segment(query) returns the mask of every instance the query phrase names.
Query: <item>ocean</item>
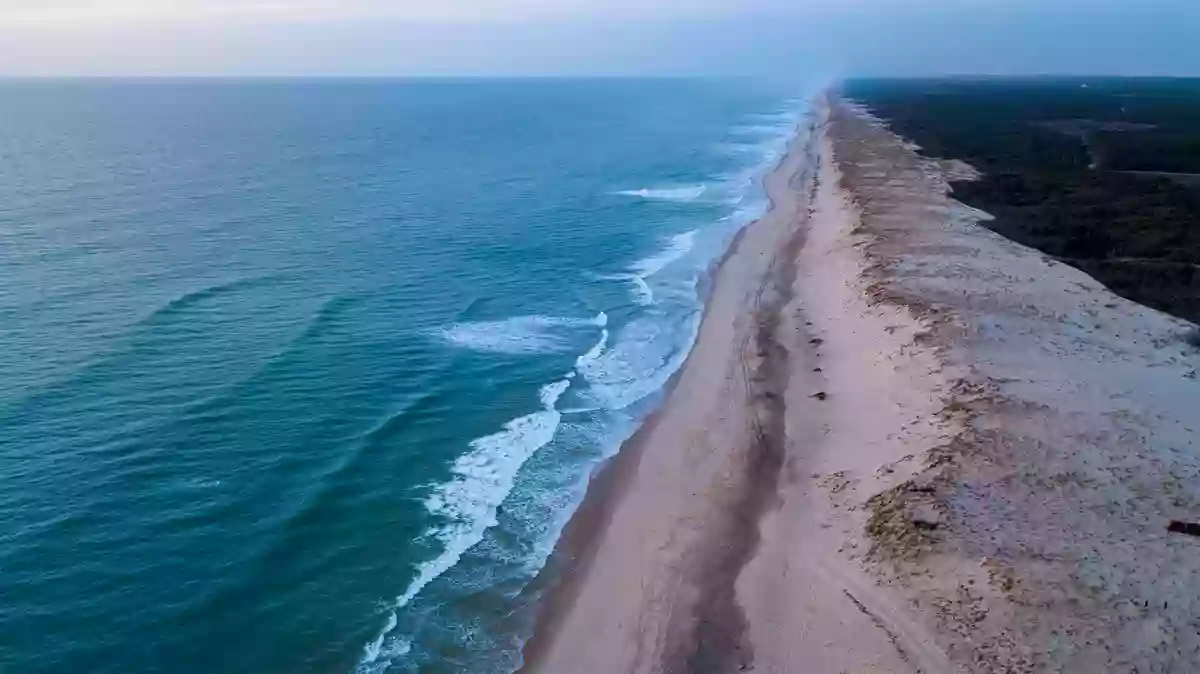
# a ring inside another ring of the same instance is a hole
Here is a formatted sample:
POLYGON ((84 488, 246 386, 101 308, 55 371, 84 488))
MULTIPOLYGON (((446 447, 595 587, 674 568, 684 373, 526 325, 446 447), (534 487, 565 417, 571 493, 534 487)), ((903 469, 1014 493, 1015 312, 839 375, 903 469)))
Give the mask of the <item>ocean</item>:
POLYGON ((745 81, 644 79, 530 80, 0 80, 0 670, 6 674, 512 672, 534 625, 542 570, 592 471, 632 433, 688 353, 700 319, 704 274, 741 228, 766 208, 758 179, 777 162, 804 109, 805 88, 745 81))

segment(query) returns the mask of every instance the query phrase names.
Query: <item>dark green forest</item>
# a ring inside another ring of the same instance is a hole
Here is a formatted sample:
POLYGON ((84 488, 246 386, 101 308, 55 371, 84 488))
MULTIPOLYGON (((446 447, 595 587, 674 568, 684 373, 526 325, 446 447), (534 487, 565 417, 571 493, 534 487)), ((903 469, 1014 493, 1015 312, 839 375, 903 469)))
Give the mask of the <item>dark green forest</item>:
POLYGON ((1104 78, 1080 79, 1041 78, 1033 79, 861 80, 845 83, 843 94, 863 103, 901 135, 920 145, 926 156, 963 159, 985 173, 981 180, 954 183, 955 197, 997 217, 986 225, 1004 236, 1043 251, 1085 271, 1128 299, 1200 323, 1200 174, 1200 155, 1200 79, 1104 78))

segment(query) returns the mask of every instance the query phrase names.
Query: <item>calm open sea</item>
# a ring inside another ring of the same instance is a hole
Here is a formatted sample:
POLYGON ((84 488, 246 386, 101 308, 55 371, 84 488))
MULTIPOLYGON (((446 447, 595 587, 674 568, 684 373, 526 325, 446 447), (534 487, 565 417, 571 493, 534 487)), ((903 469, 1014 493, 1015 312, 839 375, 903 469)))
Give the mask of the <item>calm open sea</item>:
POLYGON ((757 178, 776 161, 801 113, 803 89, 740 82, 648 80, 419 81, 0 81, 0 666, 4 674, 398 672, 510 672, 531 629, 537 596, 528 589, 581 495, 590 471, 631 432, 690 348, 701 310, 696 281, 740 227, 764 208, 757 178))

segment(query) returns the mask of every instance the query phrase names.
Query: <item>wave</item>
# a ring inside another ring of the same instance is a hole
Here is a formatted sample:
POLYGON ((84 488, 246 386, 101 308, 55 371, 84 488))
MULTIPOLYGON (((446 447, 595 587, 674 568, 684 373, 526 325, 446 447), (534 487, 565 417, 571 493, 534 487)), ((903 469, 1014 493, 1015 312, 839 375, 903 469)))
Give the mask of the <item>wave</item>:
POLYGON ((576 370, 584 369, 597 360, 603 355, 606 348, 610 334, 607 329, 603 329, 599 341, 588 351, 576 360, 576 370))
POLYGON ((663 248, 658 252, 634 263, 631 268, 638 276, 647 277, 655 275, 671 264, 675 262, 692 250, 698 230, 690 230, 670 237, 663 248))
POLYGON ((501 320, 457 323, 437 332, 438 336, 456 346, 477 351, 515 355, 543 354, 566 351, 571 348, 569 329, 603 327, 607 324, 607 315, 601 311, 596 317, 589 319, 544 316, 538 315, 513 317, 501 320))
POLYGON ((601 275, 594 277, 600 280, 612 280, 630 282, 635 302, 640 306, 647 307, 655 304, 655 293, 647 280, 686 256, 694 247, 698 230, 691 230, 670 237, 659 251, 632 264, 628 273, 601 275))
POLYGON ((166 319, 173 315, 205 301, 226 294, 236 292, 279 280, 283 276, 275 274, 241 278, 214 284, 184 293, 167 301, 140 320, 139 324, 144 326, 149 325, 157 321, 166 319))
POLYGON ((783 125, 774 125, 755 124, 751 125, 743 125, 732 127, 731 132, 736 135, 749 136, 775 137, 788 130, 790 127, 783 127, 783 125))
MULTIPOLYGON (((601 454, 573 454, 568 458, 541 449, 552 443, 568 443, 573 428, 632 429, 646 410, 645 403, 662 390, 686 360, 698 333, 702 307, 690 281, 721 251, 716 249, 765 205, 759 179, 785 148, 794 121, 768 115, 743 121, 759 125, 731 130, 729 149, 757 155, 735 162, 743 165, 705 185, 665 185, 615 193, 643 200, 726 203, 732 212, 714 223, 662 239, 651 254, 636 260, 614 274, 590 277, 628 284, 635 304, 646 309, 625 314, 610 327, 606 313, 590 319, 533 315, 490 321, 458 321, 435 334, 455 346, 483 352, 530 355, 569 351, 587 334, 599 338, 575 360, 574 370, 541 389, 542 409, 506 423, 499 432, 471 441, 469 451, 452 465, 453 478, 433 488, 424 505, 439 524, 426 534, 441 552, 415 569, 415 577, 389 607, 386 623, 375 639, 365 647, 358 674, 373 674, 385 671, 413 648, 401 611, 431 583, 454 568, 468 551, 481 543, 500 522, 547 544, 519 553, 528 556, 527 573, 536 573, 558 535, 557 525, 532 526, 546 515, 505 510, 506 516, 497 517, 504 500, 522 501, 524 490, 541 488, 542 471, 576 471, 587 474, 586 466, 616 450, 624 430, 593 441, 606 446, 601 454), (531 483, 516 484, 518 474, 526 463, 531 483)), ((559 511, 564 521, 573 507, 565 502, 559 511)))
POLYGON ((184 405, 184 414, 202 415, 236 403, 239 396, 252 386, 278 375, 278 370, 285 367, 299 354, 304 353, 307 344, 320 339, 321 335, 332 326, 336 326, 343 313, 359 300, 354 296, 333 296, 323 300, 315 312, 311 315, 298 335, 290 339, 278 350, 261 358, 248 373, 237 379, 221 384, 215 391, 184 405))
POLYGON ((710 190, 710 185, 698 184, 700 185, 686 185, 658 188, 646 188, 634 190, 624 190, 614 193, 623 196, 638 197, 646 200, 680 202, 692 202, 698 200, 710 190))
POLYGON ((542 387, 540 391, 542 410, 507 422, 501 431, 469 442, 471 451, 456 460, 451 469, 454 477, 447 482, 436 486, 424 503, 431 516, 445 521, 445 525, 429 530, 426 535, 442 542, 442 554, 421 565, 406 590, 393 603, 384 628, 376 638, 364 648, 364 656, 357 671, 363 673, 381 671, 389 660, 407 653, 408 641, 392 634, 398 623, 397 612, 412 601, 428 584, 456 565, 464 553, 482 541, 487 530, 496 525, 498 508, 513 489, 518 471, 533 454, 553 440, 563 414, 554 406, 570 386, 570 378, 565 378, 542 387))
POLYGON ((803 119, 803 115, 798 111, 794 109, 771 113, 748 114, 743 117, 744 123, 731 128, 732 134, 747 136, 790 136, 803 119))
POLYGON ((741 157, 748 155, 760 156, 763 150, 763 143, 747 142, 727 142, 716 146, 716 151, 728 156, 741 157))
POLYGON ((802 115, 797 113, 794 109, 789 109, 784 111, 769 113, 750 113, 744 116, 744 119, 750 120, 757 122, 773 123, 778 127, 783 126, 790 127, 795 125, 802 119, 802 115))
POLYGON ((781 157, 801 118, 793 111, 746 116, 746 125, 730 127, 731 138, 720 148, 729 153, 754 155, 754 162, 725 175, 705 189, 707 198, 719 193, 733 210, 712 231, 696 229, 669 237, 658 251, 631 264, 628 272, 600 278, 630 282, 635 303, 642 306, 660 305, 651 313, 635 318, 612 335, 612 344, 577 362, 577 369, 588 383, 584 396, 598 409, 616 410, 627 409, 662 389, 687 358, 698 332, 701 310, 697 297, 694 307, 677 306, 673 298, 657 298, 651 282, 655 276, 692 254, 691 263, 707 264, 710 260, 709 239, 720 228, 721 240, 728 241, 734 232, 764 213, 768 203, 761 191, 761 178, 781 157), (692 255, 702 231, 704 255, 692 255))
POLYGON ((696 337, 700 313, 698 309, 681 317, 683 321, 664 321, 659 317, 644 317, 633 320, 622 329, 611 346, 589 359, 578 359, 577 369, 588 383, 585 396, 599 408, 615 411, 624 410, 661 390, 684 362, 696 337))

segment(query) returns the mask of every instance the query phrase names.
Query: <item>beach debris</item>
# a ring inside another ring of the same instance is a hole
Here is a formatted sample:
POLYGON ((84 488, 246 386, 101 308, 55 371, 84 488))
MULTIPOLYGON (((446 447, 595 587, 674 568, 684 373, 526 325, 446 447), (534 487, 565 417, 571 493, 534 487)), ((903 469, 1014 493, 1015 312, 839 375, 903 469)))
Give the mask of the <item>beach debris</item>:
POLYGON ((826 400, 828 396, 826 392, 820 391, 810 396, 816 399, 822 401, 826 400))
POLYGON ((1182 336, 1183 341, 1187 344, 1195 348, 1200 349, 1200 328, 1194 328, 1182 336))
POLYGON ((1170 533, 1179 533, 1194 536, 1200 536, 1200 523, 1188 522, 1175 520, 1171 520, 1167 528, 1170 533))
POLYGON ((809 341, 810 345, 818 346, 822 344, 824 340, 820 338, 814 338, 809 341))
POLYGON ((910 516, 910 520, 916 528, 925 529, 936 529, 942 524, 943 516, 936 508, 928 504, 919 504, 912 508, 910 516))
POLYGON ((823 369, 819 367, 815 367, 817 368, 813 368, 813 372, 819 373, 824 371, 823 370, 823 369))

